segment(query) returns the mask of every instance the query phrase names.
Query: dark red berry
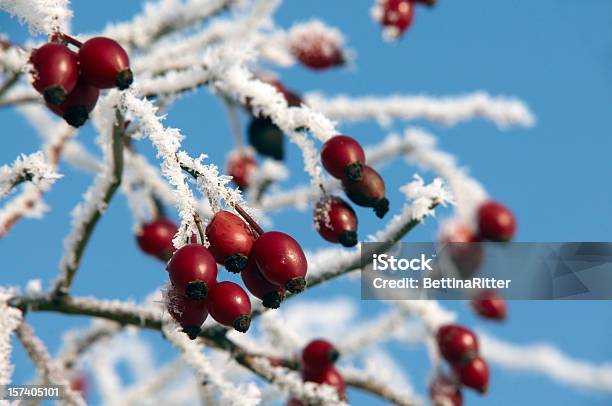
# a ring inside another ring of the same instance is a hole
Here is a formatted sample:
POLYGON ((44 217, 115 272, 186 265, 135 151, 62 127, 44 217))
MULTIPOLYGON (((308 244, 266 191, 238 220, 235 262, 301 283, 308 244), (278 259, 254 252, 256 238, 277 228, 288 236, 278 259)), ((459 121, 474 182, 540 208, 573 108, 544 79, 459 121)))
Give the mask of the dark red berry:
POLYGON ((186 334, 193 340, 199 335, 201 327, 208 315, 208 311, 206 301, 202 300, 193 300, 181 293, 173 286, 168 292, 167 303, 166 305, 170 315, 180 324, 186 334))
POLYGON ((353 138, 343 135, 338 135, 329 139, 323 146, 321 150, 321 161, 326 170, 333 176, 338 179, 345 180, 358 181, 362 179, 362 173, 366 160, 364 151, 361 145, 353 138))
POLYGON ((459 383, 443 375, 439 375, 434 378, 430 384, 430 397, 432 406, 462 406, 463 400, 462 392, 459 383))
POLYGON ((454 365, 455 372, 463 385, 473 389, 483 394, 487 392, 489 381, 489 371, 487 363, 480 357, 477 357, 466 363, 454 365))
POLYGON ((501 204, 495 201, 487 201, 478 208, 478 217, 479 235, 483 238, 491 241, 502 242, 510 241, 514 235, 517 227, 515 218, 511 211, 501 204))
POLYGON ((109 38, 103 37, 94 37, 85 42, 79 50, 78 57, 81 70, 81 74, 86 81, 97 88, 104 89, 115 87, 121 89, 125 89, 129 87, 133 80, 133 76, 129 66, 129 58, 125 50, 115 41, 109 38))
POLYGON ((490 290, 486 290, 478 293, 470 302, 473 309, 484 318, 496 320, 505 320, 507 315, 506 302, 502 296, 494 291, 490 290))
POLYGON ((89 392, 90 386, 89 378, 85 372, 80 371, 73 374, 70 379, 69 383, 71 391, 79 392, 83 398, 87 398, 89 392))
POLYGON ((258 153, 264 156, 270 157, 276 160, 283 160, 284 156, 284 152, 283 133, 280 128, 273 123, 268 117, 253 117, 249 125, 248 130, 249 143, 258 153))
POLYGON ((414 0, 379 0, 378 5, 375 9, 375 15, 384 28, 386 36, 392 39, 396 39, 402 35, 412 23, 414 15, 414 0))
POLYGON ((344 399, 346 395, 346 386, 345 382, 343 378, 336 369, 332 366, 327 368, 322 371, 306 369, 302 370, 302 377, 305 382, 313 382, 321 384, 326 384, 331 386, 335 388, 340 398, 344 399))
POLYGON ((302 361, 304 370, 309 370, 309 373, 314 373, 321 372, 333 366, 339 357, 339 351, 329 342, 322 339, 317 339, 308 343, 302 352, 302 361))
POLYGON ((213 255, 218 263, 223 264, 227 270, 233 273, 240 273, 245 267, 253 245, 255 237, 251 229, 241 218, 230 212, 226 211, 218 211, 206 227, 206 235, 210 244, 209 250, 213 255))
POLYGON ((333 196, 329 197, 325 197, 316 204, 314 212, 314 219, 315 227, 320 235, 326 240, 333 243, 340 243, 346 247, 351 247, 356 245, 358 241, 357 236, 357 227, 358 221, 355 213, 348 203, 338 197, 333 196))
POLYGON ((461 277, 466 279, 472 276, 477 272, 481 265, 484 257, 484 246, 480 242, 478 236, 467 226, 463 224, 452 224, 440 237, 440 241, 456 268, 461 277))
POLYGON ((253 255, 248 261, 245 269, 241 273, 241 277, 247 290, 256 297, 262 300, 262 304, 266 307, 275 309, 279 307, 285 295, 285 288, 270 282, 262 275, 257 266, 257 265, 253 255))
POLYGON ((478 341, 476 335, 470 330, 460 325, 451 324, 442 326, 438 330, 436 337, 439 350, 442 356, 450 363, 459 363, 469 361, 478 355, 478 341))
POLYGON ((300 293, 305 287, 306 283, 305 278, 307 270, 307 262, 305 254, 297 241, 290 236, 284 233, 276 231, 271 231, 263 234, 255 241, 252 253, 259 269, 264 277, 271 283, 283 286, 292 293, 300 293))
POLYGON ((327 30, 319 24, 310 24, 292 33, 290 48, 291 53, 304 65, 315 70, 321 70, 343 65, 345 61, 341 42, 337 36, 327 30))
POLYGON ((342 184, 345 192, 351 201, 360 206, 365 207, 372 207, 379 218, 383 218, 389 209, 389 202, 385 195, 385 186, 384 181, 380 175, 375 170, 364 164, 361 180, 357 181, 343 180, 342 184))
POLYGON ((43 95, 46 102, 52 105, 58 105, 65 100, 67 96, 75 87, 77 83, 79 69, 78 65, 77 54, 72 51, 62 44, 56 43, 48 43, 34 50, 30 57, 30 62, 33 67, 33 85, 36 90, 43 95))
POLYGON ((201 300, 205 298, 212 287, 216 284, 217 272, 217 265, 213 256, 208 249, 199 244, 189 244, 182 247, 174 253, 168 264, 167 268, 171 282, 177 288, 179 292, 194 300, 201 300))
POLYGON ((54 105, 47 102, 47 107, 73 127, 80 127, 88 120, 89 114, 94 108, 97 102, 99 95, 99 90, 80 79, 76 86, 59 105, 54 105))
POLYGON ((143 225, 137 235, 137 241, 139 246, 144 252, 161 260, 168 261, 172 256, 175 250, 175 248, 172 242, 173 239, 178 230, 177 225, 168 219, 164 218, 160 218, 143 225))
POLYGON ((229 281, 222 281, 213 286, 206 301, 210 315, 219 323, 225 326, 232 327, 236 330, 243 333, 247 331, 250 325, 251 304, 247 293, 238 285, 229 281))
POLYGON ((250 184, 251 175, 257 170, 257 164, 255 159, 249 155, 243 154, 233 154, 229 159, 227 165, 227 173, 231 176, 234 183, 243 190, 246 190, 250 184))

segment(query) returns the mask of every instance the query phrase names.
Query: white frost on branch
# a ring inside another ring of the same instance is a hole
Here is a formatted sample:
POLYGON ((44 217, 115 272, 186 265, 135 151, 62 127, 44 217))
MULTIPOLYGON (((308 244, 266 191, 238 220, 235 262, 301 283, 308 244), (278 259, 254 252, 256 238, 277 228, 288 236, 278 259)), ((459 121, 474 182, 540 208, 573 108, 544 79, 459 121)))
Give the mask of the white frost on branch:
POLYGON ((62 176, 56 172, 54 166, 50 165, 41 151, 28 155, 22 154, 15 160, 11 166, 7 165, 0 166, 0 198, 8 194, 15 185, 26 180, 39 187, 46 189, 58 179, 62 176))
POLYGON ((7 305, 7 302, 12 296, 11 292, 4 289, 0 289, 0 385, 7 385, 11 383, 11 379, 14 368, 11 362, 11 350, 12 352, 11 338, 12 334, 22 321, 22 312, 15 308, 7 305))
POLYGON ((253 384, 246 384, 236 385, 226 380, 222 375, 220 370, 212 365, 208 358, 203 353, 203 346, 196 341, 192 341, 182 332, 180 327, 172 321, 163 324, 163 332, 166 338, 176 347, 182 352, 184 361, 193 369, 200 379, 213 387, 220 400, 221 404, 233 406, 246 406, 257 405, 260 400, 260 390, 253 384))
POLYGON ((3 46, 2 41, 7 41, 9 39, 0 34, 0 73, 13 74, 20 72, 26 64, 29 57, 28 53, 19 47, 13 46, 3 46))
POLYGON ((69 33, 69 24, 72 16, 72 12, 69 8, 70 0, 0 0, 0 8, 8 12, 13 16, 18 18, 22 24, 28 24, 31 34, 50 34, 60 31, 64 33, 69 33))
POLYGON ((340 399, 335 388, 329 385, 310 382, 303 382, 301 376, 296 372, 283 367, 276 367, 272 366, 269 360, 263 357, 257 357, 253 362, 259 372, 265 375, 279 389, 287 393, 293 398, 297 398, 305 401, 309 404, 320 404, 328 406, 334 405, 341 406, 347 406, 348 404, 340 399))
POLYGON ((518 345, 503 341, 480 331, 478 335, 483 353, 487 360, 506 368, 521 371, 539 373, 564 384, 579 388, 612 393, 612 364, 608 363, 596 365, 589 362, 572 358, 565 354, 555 347, 549 344, 538 344, 518 345))
POLYGON ((532 127, 535 123, 535 116, 523 102, 516 98, 501 96, 492 96, 485 92, 474 92, 462 96, 446 97, 415 96, 353 97, 342 96, 328 97, 318 93, 308 93, 305 98, 305 102, 331 119, 345 121, 377 120, 382 125, 388 125, 393 119, 409 120, 424 119, 450 126, 469 120, 480 118, 491 121, 501 128, 507 128, 513 125, 532 127))

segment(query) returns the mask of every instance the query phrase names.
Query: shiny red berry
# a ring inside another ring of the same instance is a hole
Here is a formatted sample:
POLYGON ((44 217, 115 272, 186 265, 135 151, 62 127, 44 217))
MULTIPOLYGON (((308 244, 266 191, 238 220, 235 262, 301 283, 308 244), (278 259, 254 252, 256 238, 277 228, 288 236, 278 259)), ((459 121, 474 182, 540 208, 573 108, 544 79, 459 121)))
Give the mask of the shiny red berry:
POLYGON ((414 0, 379 0, 376 8, 375 9, 375 16, 385 29, 385 35, 391 39, 397 39, 406 31, 413 21, 414 15, 414 0))
POLYGON ((179 323, 185 333, 193 340, 199 335, 201 326, 208 316, 208 311, 206 301, 202 300, 193 300, 181 293, 173 286, 168 292, 166 306, 170 315, 179 323))
POLYGON ((241 218, 230 212, 226 211, 218 211, 206 227, 206 235, 210 245, 209 249, 218 263, 223 264, 227 270, 233 273, 240 273, 245 267, 255 239, 253 232, 250 228, 241 218))
POLYGON ((243 190, 245 190, 249 187, 252 174, 256 171, 257 167, 256 161, 252 156, 245 154, 233 154, 229 159, 227 165, 227 173, 231 176, 234 183, 243 190))
POLYGON ((338 179, 345 180, 358 181, 362 179, 362 174, 366 160, 364 151, 361 145, 353 138, 343 135, 336 135, 328 140, 323 146, 321 150, 321 161, 326 170, 333 176, 338 179))
POLYGON ((511 211, 501 204, 495 201, 486 201, 478 208, 478 219, 479 235, 483 238, 491 241, 502 242, 510 241, 514 235, 517 227, 515 218, 511 211))
POLYGON ((80 79, 76 86, 59 105, 54 105, 47 102, 47 107, 73 127, 80 127, 88 120, 89 114, 94 108, 97 102, 99 95, 99 90, 80 79))
POLYGON ((250 325, 251 304, 247 293, 238 285, 229 281, 222 281, 213 286, 206 301, 210 315, 219 323, 225 326, 232 327, 236 330, 243 333, 247 331, 250 325))
POLYGON ((315 204, 314 215, 314 219, 315 227, 320 235, 326 240, 333 243, 340 243, 346 247, 351 247, 356 245, 358 241, 357 236, 357 229, 358 221, 355 213, 348 203, 338 197, 333 196, 329 197, 325 197, 315 204))
POLYGON ((478 292, 477 296, 472 299, 470 303, 473 309, 480 315, 485 318, 495 320, 505 320, 507 315, 506 301, 501 295, 494 291, 489 290, 478 292))
POLYGON ((62 44, 56 43, 48 43, 34 50, 29 58, 33 68, 32 74, 34 79, 33 85, 36 90, 43 95, 46 102, 52 105, 58 105, 65 100, 67 96, 75 87, 77 83, 79 69, 78 65, 77 54, 72 51, 62 44))
POLYGON ((172 240, 179 229, 176 224, 168 219, 164 218, 160 218, 143 225, 137 235, 137 241, 140 248, 149 255, 159 258, 160 260, 167 261, 171 258, 175 250, 172 240))
POLYGON ((430 389, 430 397, 432 406, 462 406, 463 402, 463 395, 459 383, 443 375, 438 375, 431 381, 429 389, 430 389))
POLYGON ((389 202, 385 195, 385 184, 383 179, 375 170, 364 164, 361 180, 357 181, 351 181, 347 179, 343 180, 342 184, 346 194, 353 203, 363 207, 372 207, 379 218, 383 218, 389 209, 389 202))
POLYGON ((290 48, 291 53, 304 65, 315 70, 322 70, 337 66, 341 66, 345 63, 345 59, 340 38, 320 25, 315 23, 314 25, 309 24, 292 33, 290 48))
POLYGON ((476 357, 469 362, 455 365, 454 370, 462 384, 467 387, 471 388, 483 394, 487 392, 489 381, 489 371, 487 363, 480 357, 476 357))
POLYGON ((283 133, 280 128, 273 123, 268 117, 253 117, 248 128, 248 137, 250 145, 260 154, 277 160, 283 160, 284 156, 284 146, 283 133))
POLYGON ((315 373, 323 371, 333 366, 339 357, 339 352, 331 343, 326 340, 320 339, 316 339, 308 343, 302 352, 302 363, 304 370, 309 370, 309 373, 315 373))
POLYGON ((257 266, 257 265, 253 255, 248 261, 245 269, 241 273, 241 277, 244 284, 248 291, 256 297, 262 300, 262 304, 266 307, 275 309, 281 306, 280 304, 284 298, 286 291, 284 287, 271 283, 262 275, 257 266))
POLYGON ((202 300, 207 296, 211 288, 216 284, 217 272, 217 265, 213 256, 208 249, 199 244, 188 244, 177 250, 169 261, 167 268, 171 282, 177 288, 179 292, 194 300, 202 300))
POLYGON ((133 76, 129 66, 129 58, 125 50, 115 41, 109 38, 103 37, 94 37, 83 43, 78 54, 78 58, 83 78, 91 85, 101 89, 116 87, 120 89, 125 89, 129 87, 133 80, 133 76))
POLYGON ((255 241, 252 253, 259 269, 264 277, 271 283, 283 286, 292 293, 300 293, 305 287, 306 283, 305 278, 307 270, 307 262, 305 254, 297 241, 290 236, 284 233, 276 231, 271 231, 263 234, 255 241))
POLYGON ((460 325, 452 324, 441 326, 438 330, 436 336, 438 347, 441 354, 447 361, 454 364, 468 361, 474 358, 478 355, 478 341, 476 335, 470 330, 460 325))
POLYGON ((305 382, 313 382, 321 384, 326 384, 331 386, 335 388, 340 398, 344 399, 346 395, 346 386, 345 382, 343 378, 337 370, 333 366, 325 369, 321 371, 317 370, 304 369, 302 372, 302 377, 305 382))

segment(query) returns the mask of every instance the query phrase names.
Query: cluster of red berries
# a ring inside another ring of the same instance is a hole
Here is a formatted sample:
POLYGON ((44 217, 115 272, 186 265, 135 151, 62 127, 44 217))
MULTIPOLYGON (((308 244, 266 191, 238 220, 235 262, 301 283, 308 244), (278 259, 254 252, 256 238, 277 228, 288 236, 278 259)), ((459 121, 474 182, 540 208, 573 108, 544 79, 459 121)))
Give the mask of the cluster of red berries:
POLYGON ((34 50, 29 58, 32 66, 33 86, 38 92, 42 94, 49 109, 61 117, 69 124, 75 127, 83 125, 96 104, 99 96, 99 89, 106 89, 114 87, 125 90, 133 81, 132 73, 129 67, 129 58, 124 49, 114 40, 104 37, 98 37, 92 38, 82 44, 77 41, 62 34, 54 35, 50 42, 34 50), (66 42, 69 38, 70 43, 78 47, 78 53, 71 50, 66 42))
POLYGON ((227 270, 233 273, 239 273, 247 290, 262 301, 265 307, 278 308, 286 292, 299 293, 306 287, 307 260, 298 242, 287 234, 277 231, 263 232, 258 226, 256 230, 232 212, 218 211, 211 220, 204 231, 210 244, 208 248, 193 241, 175 251, 172 242, 173 237, 177 230, 176 225, 169 220, 159 219, 143 226, 137 237, 138 243, 144 252, 165 261, 169 259, 167 269, 172 286, 168 293, 167 298, 169 312, 191 338, 195 338, 208 315, 223 325, 245 333, 250 326, 251 303, 246 291, 238 284, 228 281, 217 281, 218 272, 217 263, 224 265, 227 270))
MULTIPOLYGON (((325 340, 321 339, 317 339, 310 342, 302 351, 301 368, 301 372, 303 381, 329 385, 335 388, 340 399, 346 400, 346 385, 344 379, 334 366, 340 355, 338 351, 332 344, 325 340)), ((296 399, 290 399, 286 406, 304 406, 303 402, 296 399)))
MULTIPOLYGON (((282 130, 272 122, 271 118, 264 116, 255 114, 249 100, 248 99, 243 107, 253 115, 248 127, 248 140, 250 144, 260 155, 280 161, 284 159, 284 143, 282 130)), ((261 79, 276 88, 284 97, 289 107, 299 107, 302 103, 301 97, 296 93, 286 88, 282 83, 277 80, 261 79)), ((227 172, 231 175, 233 172, 227 172)))
POLYGON ((464 386, 475 390, 481 393, 487 392, 489 381, 489 372, 487 364, 479 354, 479 346, 477 337, 472 331, 460 325, 452 324, 442 326, 437 330, 436 338, 439 351, 442 356, 451 366, 454 374, 453 378, 464 386))
POLYGON ((423 4, 429 6, 434 6, 437 0, 379 0, 373 10, 374 16, 384 28, 389 38, 395 39, 400 37, 409 27, 412 23, 414 16, 414 9, 416 4, 423 4))

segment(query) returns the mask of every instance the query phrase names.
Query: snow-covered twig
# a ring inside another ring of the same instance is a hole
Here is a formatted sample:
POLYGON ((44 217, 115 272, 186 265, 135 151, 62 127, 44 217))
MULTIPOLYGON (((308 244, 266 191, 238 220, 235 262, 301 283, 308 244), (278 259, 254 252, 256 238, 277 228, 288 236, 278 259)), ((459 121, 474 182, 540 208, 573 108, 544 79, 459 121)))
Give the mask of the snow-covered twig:
POLYGON ((22 322, 16 330, 16 334, 27 353, 36 367, 44 382, 48 384, 56 385, 60 385, 64 387, 64 397, 61 401, 63 404, 71 406, 76 405, 87 405, 79 392, 73 391, 70 387, 68 378, 64 374, 63 370, 57 367, 53 362, 46 348, 40 339, 34 335, 32 328, 26 322, 22 322))
POLYGON ((162 331, 167 339, 182 352, 185 363, 191 367, 201 380, 214 388, 216 393, 219 397, 222 404, 237 406, 242 405, 246 406, 259 404, 260 394, 258 389, 254 384, 236 385, 224 379, 218 370, 214 368, 203 352, 203 347, 196 341, 192 341, 184 334, 176 323, 173 322, 163 323, 162 331))
POLYGON ((28 24, 31 34, 50 34, 60 31, 68 33, 70 20, 72 16, 72 11, 68 8, 70 0, 0 0, 0 8, 6 11, 21 21, 19 22, 28 24))
POLYGON ((484 332, 479 332, 479 338, 481 342, 483 354, 489 361, 509 369, 542 374, 561 383, 579 388, 612 393, 612 364, 608 363, 598 365, 585 361, 575 359, 563 353, 557 348, 549 344, 535 344, 521 345, 509 343, 494 337, 484 332))
POLYGON ((355 388, 360 389, 379 396, 381 398, 400 406, 413 406, 422 404, 414 400, 413 401, 411 394, 406 392, 406 391, 394 388, 388 385, 388 383, 380 380, 375 376, 364 371, 352 368, 342 368, 340 372, 347 384, 355 388))
POLYGON ((7 305, 7 301, 11 298, 11 293, 4 290, 0 290, 0 385, 6 385, 10 384, 14 367, 11 362, 11 352, 12 348, 11 343, 11 337, 16 328, 19 326, 22 320, 22 312, 15 308, 7 305))
POLYGON ((112 120, 100 124, 98 141, 102 150, 106 164, 84 196, 84 202, 79 204, 73 211, 72 230, 64 241, 64 254, 60 262, 60 273, 52 289, 54 295, 67 294, 75 274, 78 269, 85 248, 97 223, 120 185, 123 171, 123 143, 122 138, 125 131, 124 117, 110 101, 101 108, 108 115, 110 111, 114 112, 112 120))
POLYGON ((26 156, 23 154, 17 158, 11 166, 5 165, 0 167, 0 197, 7 195, 14 187, 23 182, 28 181, 37 186, 43 188, 47 188, 58 179, 62 176, 55 171, 55 168, 47 162, 43 153, 40 151, 26 156))
POLYGON ((532 127, 535 123, 535 116, 523 102, 516 98, 500 96, 494 97, 485 92, 475 92, 466 95, 453 97, 403 96, 368 97, 349 97, 345 96, 327 97, 317 93, 311 93, 306 96, 306 102, 315 109, 332 119, 346 121, 376 120, 383 125, 387 125, 394 119, 409 120, 424 119, 450 126, 465 121, 477 118, 481 118, 491 121, 501 128, 507 128, 513 125, 532 127))

